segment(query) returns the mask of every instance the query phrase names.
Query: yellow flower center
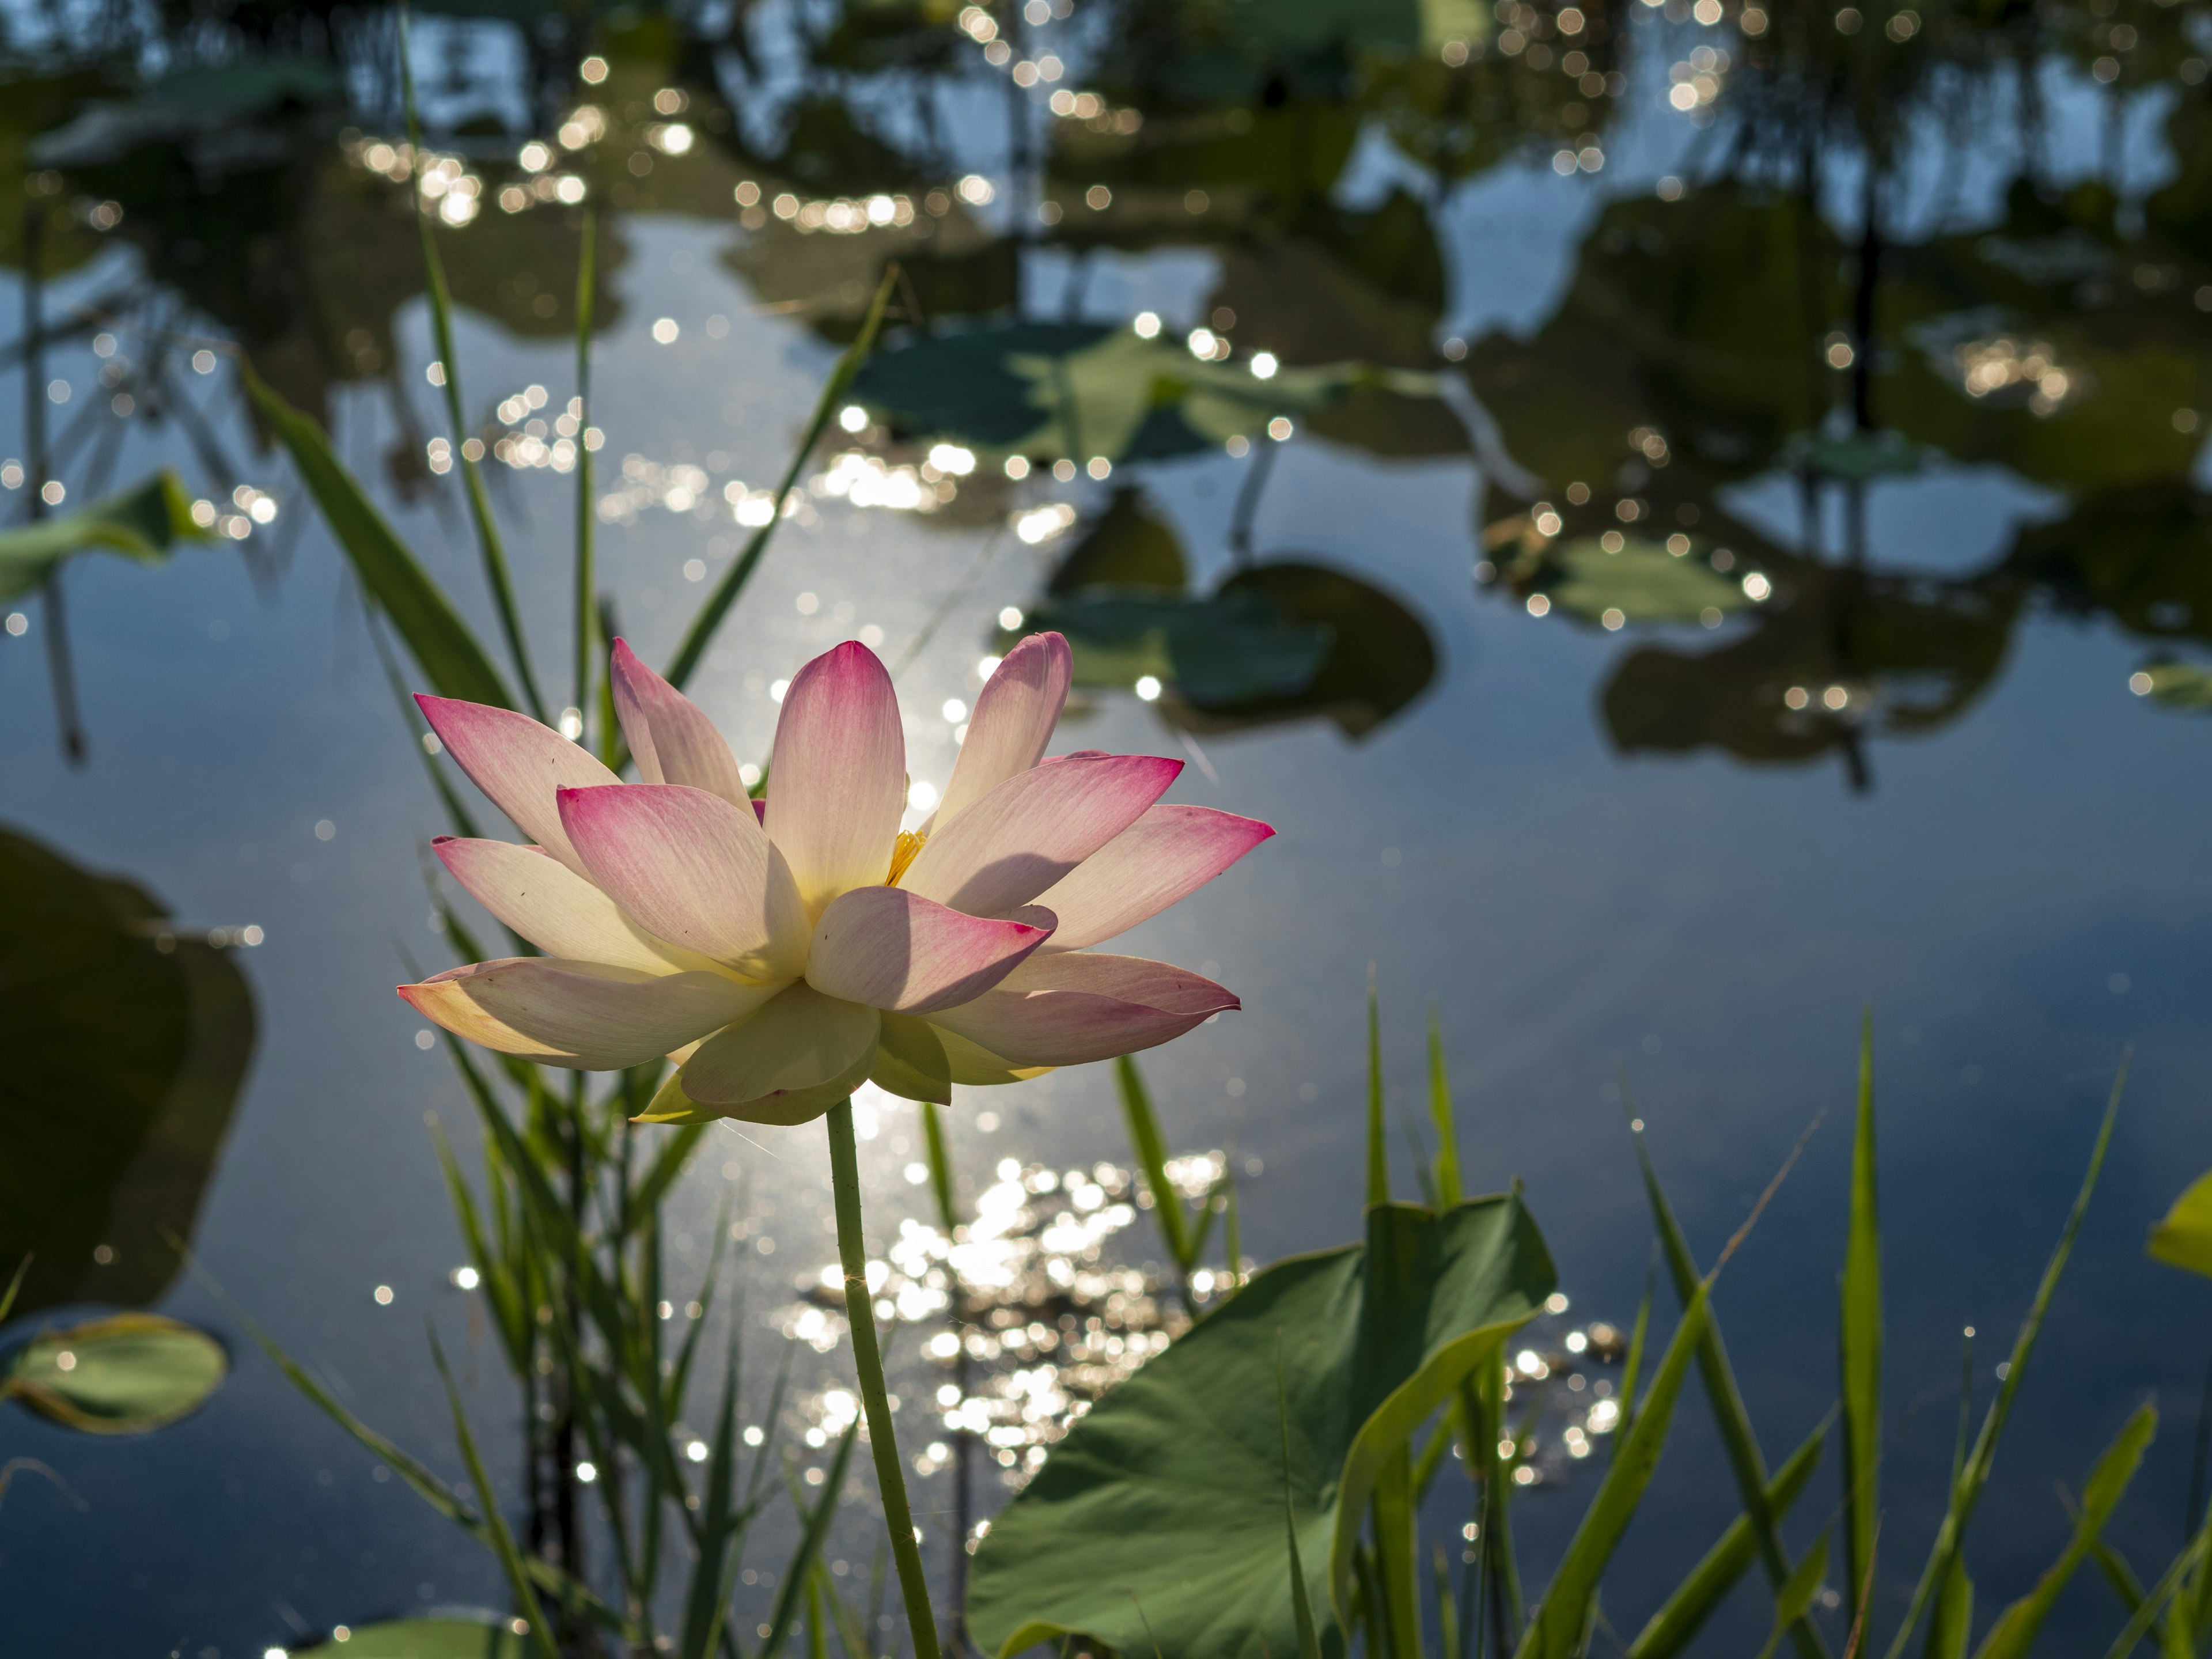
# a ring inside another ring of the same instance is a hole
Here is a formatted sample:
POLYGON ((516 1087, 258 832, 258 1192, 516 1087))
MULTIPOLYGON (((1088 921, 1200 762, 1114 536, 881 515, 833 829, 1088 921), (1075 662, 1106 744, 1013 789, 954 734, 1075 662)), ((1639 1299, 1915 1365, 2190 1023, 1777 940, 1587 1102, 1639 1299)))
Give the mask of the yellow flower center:
POLYGON ((896 886, 926 843, 927 836, 902 830, 897 836, 885 882, 886 885, 896 886))

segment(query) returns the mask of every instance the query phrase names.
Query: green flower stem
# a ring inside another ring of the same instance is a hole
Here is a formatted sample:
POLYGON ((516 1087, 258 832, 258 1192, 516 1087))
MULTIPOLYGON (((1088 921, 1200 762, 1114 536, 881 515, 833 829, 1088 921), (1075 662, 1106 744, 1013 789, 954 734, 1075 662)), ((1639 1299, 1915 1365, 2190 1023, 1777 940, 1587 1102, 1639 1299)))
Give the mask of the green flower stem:
POLYGON ((940 1659, 939 1644, 894 1431, 867 1282, 853 1111, 849 1098, 831 1109, 828 1117, 836 1217, 849 1326, 870 1440, 915 1659, 940 1659))

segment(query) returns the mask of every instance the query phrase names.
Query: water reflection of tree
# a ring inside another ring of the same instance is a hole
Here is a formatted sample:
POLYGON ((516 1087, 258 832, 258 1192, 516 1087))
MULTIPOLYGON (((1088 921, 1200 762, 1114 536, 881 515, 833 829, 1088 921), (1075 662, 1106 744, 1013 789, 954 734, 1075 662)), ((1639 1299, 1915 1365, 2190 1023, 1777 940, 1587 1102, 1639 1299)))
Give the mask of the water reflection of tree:
MULTIPOLYGON (((1548 481, 1549 498, 1499 527, 1501 585, 1540 611, 1568 574, 1564 548, 1610 531, 1624 595, 1645 576, 1633 538, 1758 578, 1771 589, 1715 649, 1655 642, 1622 659, 1601 699, 1608 729, 1624 750, 1716 748, 1752 762, 1802 760, 1836 750, 1855 786, 1869 781, 1868 738, 1930 730, 1956 718, 1993 679, 2017 618, 2040 611, 2094 616, 2160 642, 2201 637, 2207 502, 2190 480, 2212 311, 2203 210, 2212 187, 2201 99, 2177 105, 2167 130, 2181 172, 2128 224, 2112 188, 2094 179, 2060 192, 2039 181, 2028 146, 1996 225, 1899 234, 1906 128, 1941 94, 1988 105, 1995 70, 2071 51, 2085 31, 2069 26, 1975 31, 1953 19, 1870 44, 1784 8, 1738 74, 1747 110, 1736 156, 1700 186, 1609 207, 1586 241, 1565 303, 1533 340, 1482 342, 1468 368, 1517 455, 1548 481), (1993 465, 2073 496, 2064 520, 2025 531, 1979 570, 1902 571, 1869 540, 1869 496, 1946 461, 1993 465), (1793 480, 1802 511, 1795 547, 1775 547, 1724 510, 1728 487, 1778 476, 1793 480), (1824 172, 1872 149, 1857 232, 1838 233, 1812 203, 1824 172)), ((1578 614, 1614 629, 1639 620, 1632 601, 1607 609, 1579 566, 1578 614)))
MULTIPOLYGON (((740 222, 727 262, 763 304, 798 313, 824 338, 848 338, 884 264, 902 263, 904 324, 923 332, 1023 315, 1025 269, 1048 256, 1070 273, 1056 296, 1028 295, 1030 321, 1081 316, 1091 268, 1107 253, 1203 249, 1220 273, 1200 310, 1242 354, 1264 349, 1288 369, 1349 362, 1419 376, 1452 371, 1439 219, 1458 185, 1531 155, 1570 171, 1604 167, 1637 17, 1706 139, 1683 190, 1612 204, 1589 234, 1563 306, 1533 339, 1480 342, 1465 368, 1514 454, 1543 480, 1564 538, 1678 536, 1769 575, 1775 591, 1717 644, 1656 641, 1627 662, 1603 707, 1625 746, 1710 743, 1751 759, 1844 750, 1865 777, 1864 738, 1955 719, 1995 667, 1990 634, 2039 609, 2104 614, 2165 647, 2194 641, 2204 505, 2185 478, 2197 439, 2173 419, 2198 404, 2212 231, 2212 154, 2201 57, 2179 8, 2104 0, 2031 10, 1844 15, 1807 0, 1722 4, 1718 27, 1691 29, 1689 0, 1634 6, 1339 4, 1223 9, 1181 0, 1097 0, 1066 24, 1024 22, 1016 9, 852 0, 770 27, 757 8, 580 13, 523 28, 523 101, 548 130, 591 103, 605 134, 559 156, 609 213, 602 257, 621 258, 623 216, 648 211, 740 222), (2067 520, 2027 533, 1984 571, 1891 578, 1865 511, 1893 471, 1942 459, 1997 465, 2074 496, 2067 520), (2039 88, 2054 64, 2100 82, 2115 120, 2130 93, 2179 82, 2166 133, 2180 172, 2132 212, 2106 179, 2057 191, 2039 88), (949 177, 948 110, 981 81, 1006 88, 1012 169, 995 209, 974 210, 949 177), (2018 173, 1996 225, 1946 229, 1966 155, 2003 118, 2018 173), (1723 511, 1726 489, 1777 473, 1794 480, 1805 528, 1791 548, 1768 546, 1723 511), (853 234, 808 222, 799 208, 896 192, 902 215, 853 234), (1364 200, 1340 195, 1357 146, 1382 137, 1404 164, 1364 200), (1012 73, 1073 40, 1083 77, 1022 91, 1012 73), (1935 155, 1936 191, 1914 195, 1901 181, 1935 155), (574 78, 586 45, 609 65, 599 83, 574 78), (658 141, 671 114, 696 138, 678 151, 658 141), (1818 694, 1858 686, 1836 712, 1818 694), (1831 210, 1844 180, 1857 215, 1831 210)), ((417 287, 407 191, 333 154, 338 106, 296 99, 250 112, 283 140, 262 164, 208 168, 187 141, 72 163, 52 205, 51 269, 90 257, 84 203, 113 201, 156 289, 234 331, 295 403, 319 410, 339 383, 381 380, 403 421, 394 479, 428 483, 394 367, 390 319, 417 287)), ((574 232, 566 209, 534 204, 444 236, 459 297, 525 337, 567 333, 574 232)), ((221 31, 266 57, 344 66, 354 100, 390 101, 388 9, 273 8, 161 13, 158 29, 221 31)), ((1304 428, 1381 456, 1465 453, 1469 427, 1443 399, 1376 374, 1299 414, 1304 428)), ((131 92, 99 66, 21 76, 0 140, 21 156, 94 94, 131 92)), ((520 181, 515 137, 480 119, 446 141, 496 189, 520 181)), ((515 103, 458 58, 437 88, 447 108, 515 103)), ((1524 600, 1559 575, 1540 559, 1509 565, 1503 584, 1524 600)))

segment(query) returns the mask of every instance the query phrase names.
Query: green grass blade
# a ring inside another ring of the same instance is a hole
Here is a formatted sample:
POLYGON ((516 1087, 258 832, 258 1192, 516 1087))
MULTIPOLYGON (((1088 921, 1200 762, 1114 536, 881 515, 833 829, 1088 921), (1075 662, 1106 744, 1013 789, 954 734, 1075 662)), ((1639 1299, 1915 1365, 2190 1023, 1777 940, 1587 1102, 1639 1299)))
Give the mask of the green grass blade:
POLYGON ((760 561, 782 516, 784 506, 808 458, 848 387, 872 351, 900 270, 895 263, 887 266, 857 337, 839 360, 822 391, 807 428, 778 486, 773 515, 757 530, 696 615, 665 677, 681 690, 704 656, 714 635, 760 561))
POLYGON ((2010 1354, 2004 1376, 1959 1479, 1954 1484, 1949 1505, 1903 1622, 1889 1650, 1888 1659, 1899 1659, 1919 1619, 1940 1586, 1945 1584, 1992 1468, 1996 1451, 2036 1340, 2097 1183, 2110 1143, 2125 1083, 2129 1062, 2124 1057, 2112 1088, 2083 1180, 2010 1354))
POLYGON ((1438 1145, 1433 1168, 1439 1203, 1446 1208, 1462 1202, 1464 1196, 1462 1171, 1456 1143, 1453 1104, 1447 1073, 1439 1012, 1431 1007, 1428 1036, 1428 1053, 1431 1116, 1438 1145))
POLYGON ((584 207, 580 228, 576 295, 577 471, 573 598, 573 704, 585 717, 591 715, 596 611, 594 594, 594 453, 586 441, 590 430, 591 358, 595 302, 598 215, 595 204, 584 207))
POLYGON ((1451 1581, 1449 1564, 1444 1550, 1440 1545, 1434 1549, 1432 1559, 1433 1595, 1437 1610, 1440 1654, 1446 1659, 1455 1659, 1461 1650, 1459 1611, 1451 1581))
MULTIPOLYGON (((1628 1659, 1672 1659, 1682 1651, 1756 1559, 1757 1548, 1747 1518, 1739 1515, 1682 1583, 1651 1617, 1627 1649, 1628 1659)), ((1767 1489, 1770 1510, 1778 1520, 1788 1513, 1818 1467, 1830 1423, 1825 1420, 1776 1472, 1767 1489)))
POLYGON ((241 360, 240 374, 248 395, 289 455, 368 595, 391 621, 432 687, 443 696, 512 708, 513 696, 471 630, 337 457, 323 431, 313 420, 291 407, 241 360))
POLYGON ((933 1102, 921 1103, 930 1185, 940 1226, 949 1239, 959 1226, 949 1147, 939 1107, 933 1102))
POLYGON ((1966 1659, 1971 1637, 1974 1589, 1961 1557, 1953 1557, 1929 1627, 1925 1659, 1966 1659))
POLYGON ((1647 1490, 1668 1434, 1680 1392, 1701 1345, 1709 1318, 1709 1283, 1694 1287, 1680 1322, 1663 1353, 1632 1427, 1627 1431, 1516 1650, 1516 1659, 1570 1659, 1577 1651, 1598 1583, 1647 1490))
MULTIPOLYGON (((655 1212, 669 1189, 682 1173, 690 1157, 706 1132, 706 1125, 684 1125, 666 1133, 662 1145, 641 1182, 630 1203, 634 1223, 655 1212)), ((656 1075, 652 1086, 659 1087, 656 1075)))
POLYGON ((2105 1659, 2127 1659, 2180 1587, 2185 1576, 2204 1559, 2205 1543, 2201 1534, 2178 1554, 2155 1584, 2143 1596, 2124 1627, 2108 1649, 2105 1659))
MULTIPOLYGON (((781 1652, 798 1617, 800 1600, 811 1565, 819 1554, 842 1492, 859 1430, 857 1419, 842 1437, 820 1497, 807 1516, 801 1535, 779 1581, 777 1598, 771 1614, 770 1629, 759 1650, 759 1659, 773 1659, 781 1652)), ((804 1509, 794 1493, 794 1506, 804 1509)))
POLYGON ((2092 1545, 2092 1555, 2101 1575, 2130 1616, 2141 1607, 2145 1594, 2139 1578, 2124 1556, 2100 1537, 2092 1545))
POLYGON ((2057 1561, 2042 1575, 2032 1590, 2006 1608, 1978 1649, 1975 1659, 2024 1659, 2055 1601, 2081 1563, 2094 1549, 2102 1529, 2136 1473, 2158 1425, 2155 1407, 2145 1402, 2131 1415, 2117 1437, 2100 1456, 2084 1485, 2081 1504, 2075 1516, 2075 1534, 2057 1561))
POLYGON ((1224 1193, 1223 1218, 1224 1254, 1232 1286, 1241 1285, 1244 1277, 1237 1184, 1234 1176, 1232 1155, 1223 1178, 1224 1193))
POLYGON ((1417 1516, 1409 1450, 1404 1446, 1385 1459, 1377 1476, 1371 1504, 1371 1522, 1386 1632, 1394 1659, 1420 1659, 1422 1633, 1419 1602, 1417 1516))
MULTIPOLYGON (((1709 1316, 1703 1323, 1697 1357, 1698 1368, 1760 1559, 1777 1591, 1788 1581, 1792 1565, 1765 1498, 1769 1477, 1716 1320, 1709 1316)), ((1677 1293, 1686 1301, 1700 1280, 1686 1238, 1662 1189, 1641 1128, 1632 1128, 1664 1258, 1677 1293)), ((1800 1620, 1792 1627, 1792 1640, 1802 1659, 1825 1659, 1826 1647, 1809 1621, 1800 1620)))
POLYGON ((718 1644, 728 1608, 736 1565, 730 1547, 737 1534, 732 1503, 736 1474, 736 1403, 738 1368, 737 1331, 733 1325, 729 1340, 726 1364, 705 1483, 701 1553, 693 1565, 679 1650, 685 1659, 708 1659, 718 1644))
POLYGON ((835 1621, 839 1641, 847 1659, 873 1659, 865 1632, 866 1626, 840 1594, 825 1565, 817 1558, 813 1575, 835 1621))
POLYGON ((1840 1294, 1840 1334, 1846 1623, 1856 1620, 1859 1598, 1873 1555, 1879 1508, 1883 1319, 1872 1057, 1871 1010, 1863 1022, 1848 1235, 1840 1294))
POLYGON ((1421 1205, 1432 1210, 1442 1208, 1432 1164, 1416 1125, 1410 1115, 1401 1111, 1401 1125, 1414 1172, 1415 1184, 1421 1205))
POLYGON ((1774 1616, 1769 1636, 1758 1659, 1771 1659, 1789 1627, 1805 1616, 1822 1584, 1830 1553, 1832 1528, 1824 1528, 1812 1547, 1805 1553, 1776 1595, 1774 1616))
POLYGON ((459 1443, 475 1491, 479 1495, 484 1522, 494 1550, 506 1574, 521 1615, 527 1620, 532 1644, 543 1659, 562 1659, 521 1554, 495 1501, 493 1487, 481 1458, 434 1327, 428 1327, 433 1358, 447 1394, 459 1443))
MULTIPOLYGON (((300 1393, 319 1408, 358 1443, 388 1467, 434 1510, 489 1547, 495 1546, 486 1522, 457 1496, 434 1472, 356 1416, 318 1379, 302 1367, 230 1298, 202 1274, 203 1281, 228 1304, 254 1341, 300 1393)), ((567 1579, 554 1564, 533 1559, 528 1567, 534 1582, 580 1607, 605 1629, 627 1635, 633 1632, 622 1617, 585 1587, 567 1579)))
POLYGON ((1445 1406, 1437 1424, 1413 1463, 1413 1491, 1416 1505, 1425 1501, 1429 1489, 1453 1443, 1465 1437, 1459 1400, 1455 1395, 1445 1406))
POLYGON ((1133 1059, 1125 1055, 1115 1060, 1115 1077, 1131 1143, 1153 1199, 1153 1214, 1170 1257, 1181 1272, 1187 1274, 1192 1266, 1188 1224, 1182 1201, 1166 1175, 1167 1149, 1149 1092, 1133 1059))
POLYGON ((1462 1393, 1462 1407, 1474 1426, 1468 1467, 1481 1473, 1480 1530, 1494 1631, 1499 1635, 1498 1650, 1501 1659, 1507 1642, 1520 1637, 1524 1614, 1513 1535, 1509 1457, 1501 1451, 1507 1431, 1504 1399, 1504 1370, 1495 1361, 1483 1365, 1473 1387, 1462 1393))
MULTIPOLYGON (((420 240, 428 301, 456 461, 464 475, 465 490, 489 587, 530 712, 543 723, 550 724, 533 674, 502 542, 492 514, 479 464, 469 457, 465 446, 468 436, 459 362, 453 334, 451 300, 429 215, 422 210, 420 193, 410 191, 420 240)), ((413 153, 420 156, 422 148, 412 71, 406 7, 398 9, 398 54, 405 118, 413 153)))
POLYGON ((1647 1346, 1650 1319, 1655 1298, 1660 1258, 1659 1245, 1655 1242, 1645 1284, 1633 1324, 1626 1356, 1619 1395, 1620 1417, 1615 1428, 1615 1446, 1632 1425, 1637 1397, 1636 1389, 1647 1346))
POLYGON ((1370 1206, 1390 1202, 1384 1112, 1383 1074, 1379 1032, 1379 1001, 1373 969, 1370 964, 1368 1005, 1368 1056, 1366 1204, 1370 1206))
POLYGON ((531 1340, 528 1312, 515 1292, 515 1283, 507 1263, 495 1254, 483 1227, 477 1203, 441 1127, 431 1125, 434 1146, 469 1255, 477 1271, 482 1291, 493 1313, 493 1322, 507 1354, 510 1367, 519 1376, 527 1372, 531 1340))

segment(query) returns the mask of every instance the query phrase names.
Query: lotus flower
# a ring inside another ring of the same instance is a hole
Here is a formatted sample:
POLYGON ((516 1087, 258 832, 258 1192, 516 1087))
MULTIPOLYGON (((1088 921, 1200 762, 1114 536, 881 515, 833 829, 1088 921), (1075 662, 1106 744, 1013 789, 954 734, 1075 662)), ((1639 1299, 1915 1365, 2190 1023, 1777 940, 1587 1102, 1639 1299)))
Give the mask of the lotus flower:
POLYGON ((422 1013, 461 1037, 534 1061, 584 1070, 622 1069, 668 1057, 679 1064, 644 1116, 664 1122, 725 1117, 790 1125, 819 1115, 866 1079, 905 1097, 949 1103, 951 1085, 998 1085, 1160 1044, 1239 1002, 1219 984, 1164 963, 1088 951, 1177 902, 1273 832, 1253 819, 1161 800, 1182 762, 1091 751, 1043 757, 1070 685, 1070 650, 1060 635, 1024 639, 988 678, 939 810, 918 833, 899 830, 908 793, 900 715, 889 675, 872 651, 848 642, 811 661, 791 680, 781 711, 763 803, 750 799, 732 751, 702 711, 616 641, 611 677, 617 713, 643 782, 625 784, 580 746, 510 710, 428 696, 416 699, 447 752, 535 845, 441 837, 434 849, 458 881, 505 926, 545 953, 465 965, 398 990, 422 1013))

